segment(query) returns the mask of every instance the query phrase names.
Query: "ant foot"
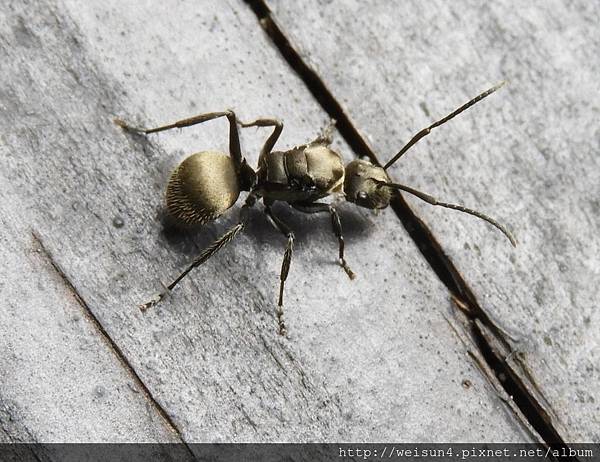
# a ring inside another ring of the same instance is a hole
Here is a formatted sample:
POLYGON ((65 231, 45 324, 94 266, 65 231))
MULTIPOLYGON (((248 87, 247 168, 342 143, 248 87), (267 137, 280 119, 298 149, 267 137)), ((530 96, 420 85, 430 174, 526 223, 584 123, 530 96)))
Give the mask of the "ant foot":
POLYGON ((340 259, 339 263, 346 273, 350 279, 350 280, 354 280, 356 278, 356 274, 351 270, 344 259, 340 259))
POLYGON ((168 292, 164 292, 162 293, 156 294, 151 300, 145 303, 138 305, 139 309, 143 312, 147 311, 149 308, 153 307, 159 303, 165 296, 168 292))
POLYGON ((118 118, 113 118, 113 122, 124 130, 128 132, 129 132, 137 134, 145 134, 145 130, 140 128, 134 127, 129 125, 124 121, 123 120, 118 118))

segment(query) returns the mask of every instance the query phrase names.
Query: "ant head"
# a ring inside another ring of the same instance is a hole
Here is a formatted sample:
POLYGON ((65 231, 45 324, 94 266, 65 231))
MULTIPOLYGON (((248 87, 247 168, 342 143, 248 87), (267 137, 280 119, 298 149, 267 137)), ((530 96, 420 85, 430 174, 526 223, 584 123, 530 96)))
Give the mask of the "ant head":
POLYGON ((390 180, 384 169, 369 162, 364 160, 354 160, 347 165, 345 169, 344 192, 348 201, 369 209, 380 209, 388 206, 392 196, 392 191, 388 188, 380 187, 381 182, 389 182, 390 180))

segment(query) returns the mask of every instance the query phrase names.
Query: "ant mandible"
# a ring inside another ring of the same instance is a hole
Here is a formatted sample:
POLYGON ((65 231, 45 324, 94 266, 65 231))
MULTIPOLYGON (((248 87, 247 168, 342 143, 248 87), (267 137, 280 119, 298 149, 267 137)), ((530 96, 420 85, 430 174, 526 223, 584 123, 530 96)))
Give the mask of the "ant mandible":
POLYGON ((276 312, 280 335, 286 335, 283 308, 283 295, 293 253, 294 233, 271 209, 275 201, 286 202, 302 213, 330 213, 333 231, 338 240, 339 263, 351 280, 355 277, 344 257, 344 241, 340 219, 334 206, 317 201, 327 196, 335 194, 343 195, 347 201, 369 209, 382 209, 389 205, 394 193, 400 190, 413 195, 431 204, 461 211, 486 221, 501 231, 515 247, 516 241, 508 230, 492 218, 477 211, 459 205, 441 202, 429 195, 404 185, 392 182, 385 171, 416 143, 433 129, 443 124, 500 88, 506 82, 501 82, 466 103, 448 115, 420 131, 393 157, 382 167, 363 160, 354 160, 344 167, 341 156, 330 148, 335 120, 314 140, 286 151, 272 151, 284 125, 277 119, 261 118, 247 124, 238 121, 234 112, 230 110, 203 114, 152 129, 134 128, 117 118, 114 122, 127 131, 145 135, 175 128, 187 127, 225 116, 229 122, 229 155, 215 151, 204 151, 190 155, 172 172, 166 191, 166 202, 168 213, 183 225, 205 224, 218 218, 236 203, 241 191, 249 191, 248 195, 240 210, 239 222, 209 246, 161 292, 139 307, 144 311, 160 302, 192 269, 201 265, 232 240, 245 228, 248 218, 248 209, 254 206, 258 199, 262 199, 267 218, 287 239, 280 275, 279 295, 276 312), (274 127, 261 150, 256 171, 248 165, 241 152, 237 124, 243 127, 274 127))

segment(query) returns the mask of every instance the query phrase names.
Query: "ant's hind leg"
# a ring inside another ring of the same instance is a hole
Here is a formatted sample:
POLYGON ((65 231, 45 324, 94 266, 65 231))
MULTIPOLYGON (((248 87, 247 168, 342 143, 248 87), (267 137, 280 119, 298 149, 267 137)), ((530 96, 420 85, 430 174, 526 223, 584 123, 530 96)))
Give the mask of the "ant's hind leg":
POLYGON ((312 203, 308 204, 291 204, 294 208, 304 213, 310 214, 315 213, 328 212, 331 217, 332 229, 338 240, 339 248, 339 263, 351 280, 355 279, 356 275, 349 267, 344 257, 345 242, 343 236, 341 223, 339 215, 334 207, 330 205, 322 203, 312 203))
POLYGON ((295 236, 292 230, 283 222, 273 214, 271 209, 269 206, 265 206, 264 212, 276 229, 286 236, 288 240, 285 251, 280 274, 280 283, 278 303, 276 311, 280 335, 285 336, 287 332, 284 319, 283 306, 283 297, 285 282, 289 272, 293 250, 293 245, 295 236))
POLYGON ((248 209, 253 206, 256 200, 255 195, 249 195, 245 203, 241 208, 239 222, 206 248, 201 254, 166 287, 166 290, 156 295, 149 301, 138 306, 143 312, 156 305, 169 294, 174 287, 193 269, 203 264, 221 249, 235 238, 239 232, 245 228, 248 218, 248 209))
POLYGON ((227 117, 230 127, 230 135, 229 146, 230 154, 238 167, 242 162, 242 157, 237 124, 237 119, 235 113, 231 110, 220 112, 212 112, 198 115, 193 117, 180 120, 170 124, 148 129, 131 126, 122 120, 117 118, 114 119, 115 124, 127 131, 139 134, 150 134, 177 128, 182 128, 191 126, 212 120, 221 117, 227 117))

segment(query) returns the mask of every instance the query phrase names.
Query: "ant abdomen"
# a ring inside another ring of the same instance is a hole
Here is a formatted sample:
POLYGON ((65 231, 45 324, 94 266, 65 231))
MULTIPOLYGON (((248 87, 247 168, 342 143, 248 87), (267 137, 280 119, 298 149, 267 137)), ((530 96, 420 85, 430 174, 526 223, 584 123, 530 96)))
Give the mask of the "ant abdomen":
POLYGON ((239 183, 233 159, 224 153, 213 151, 203 151, 187 157, 172 173, 166 191, 166 203, 169 214, 178 221, 186 225, 193 225, 204 224, 217 218, 230 208, 238 199, 240 191, 239 183))

